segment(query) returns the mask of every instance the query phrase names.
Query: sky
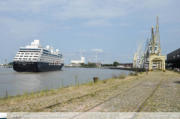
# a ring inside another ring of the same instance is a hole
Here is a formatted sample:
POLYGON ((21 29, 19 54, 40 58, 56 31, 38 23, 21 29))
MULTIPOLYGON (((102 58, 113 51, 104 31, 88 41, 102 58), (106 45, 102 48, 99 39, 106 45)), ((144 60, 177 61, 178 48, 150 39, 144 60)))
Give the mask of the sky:
POLYGON ((98 60, 104 63, 112 63, 113 61, 117 61, 121 63, 132 62, 134 53, 135 53, 139 45, 144 43, 150 36, 151 27, 156 25, 156 16, 159 16, 160 33, 162 52, 164 55, 180 47, 180 0, 0 0, 0 63, 4 63, 5 59, 10 62, 13 58, 20 47, 30 44, 35 39, 39 39, 42 45, 44 46, 48 44, 54 46, 52 47, 57 48, 62 52, 66 64, 72 59, 80 59, 81 55, 85 56, 87 61, 94 61, 97 54, 98 60))

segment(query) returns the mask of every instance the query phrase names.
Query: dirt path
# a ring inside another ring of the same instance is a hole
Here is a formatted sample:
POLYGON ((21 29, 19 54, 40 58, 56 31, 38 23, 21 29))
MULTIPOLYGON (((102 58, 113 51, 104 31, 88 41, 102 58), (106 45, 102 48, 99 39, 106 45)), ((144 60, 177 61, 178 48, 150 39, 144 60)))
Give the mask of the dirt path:
POLYGON ((115 97, 107 102, 104 103, 99 106, 96 107, 89 111, 100 111, 111 112, 109 111, 118 112, 141 112, 144 107, 147 101, 148 100, 153 96, 155 92, 159 87, 162 83, 162 79, 160 78, 161 79, 154 77, 151 79, 142 80, 141 84, 132 88, 130 88, 124 92, 115 97))
POLYGON ((24 111, 29 112, 27 111, 34 112, 41 111, 48 112, 46 111, 55 112, 105 112, 152 112, 156 111, 161 112, 180 112, 180 74, 175 73, 167 71, 168 72, 152 72, 147 75, 145 73, 138 76, 130 77, 125 78, 127 79, 112 79, 104 81, 100 81, 99 83, 95 84, 88 84, 77 87, 71 87, 63 89, 45 93, 32 95, 26 97, 26 96, 22 97, 22 96, 9 99, 5 100, 0 100, 0 112, 7 111, 24 111))
POLYGON ((179 112, 180 110, 180 77, 177 75, 171 72, 164 73, 162 72, 152 72, 147 77, 143 77, 147 79, 146 80, 142 80, 142 83, 136 87, 130 89, 126 91, 106 102, 98 106, 89 111, 117 112, 179 112))
POLYGON ((78 99, 72 101, 72 103, 66 103, 62 105, 57 105, 48 109, 45 109, 45 111, 81 111, 102 112, 139 112, 144 111, 148 112, 157 111, 161 112, 162 111, 166 112, 167 111, 176 111, 176 112, 180 111, 180 100, 179 102, 180 96, 179 98, 180 92, 180 87, 178 81, 180 81, 180 79, 176 74, 169 72, 164 73, 162 72, 153 72, 146 76, 140 77, 139 80, 134 80, 133 83, 129 83, 125 85, 116 87, 116 89, 111 89, 103 90, 103 92, 97 92, 95 96, 91 96, 85 97, 78 99))

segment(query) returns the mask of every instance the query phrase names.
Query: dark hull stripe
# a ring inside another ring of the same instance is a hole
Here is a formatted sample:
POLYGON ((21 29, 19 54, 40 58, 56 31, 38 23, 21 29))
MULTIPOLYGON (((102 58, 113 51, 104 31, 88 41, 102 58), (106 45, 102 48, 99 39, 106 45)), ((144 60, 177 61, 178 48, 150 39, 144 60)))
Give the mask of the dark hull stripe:
POLYGON ((39 62, 13 62, 13 68, 15 71, 22 72, 41 72, 52 71, 61 70, 61 69, 63 66, 63 64, 59 65, 50 65, 49 63, 39 62))

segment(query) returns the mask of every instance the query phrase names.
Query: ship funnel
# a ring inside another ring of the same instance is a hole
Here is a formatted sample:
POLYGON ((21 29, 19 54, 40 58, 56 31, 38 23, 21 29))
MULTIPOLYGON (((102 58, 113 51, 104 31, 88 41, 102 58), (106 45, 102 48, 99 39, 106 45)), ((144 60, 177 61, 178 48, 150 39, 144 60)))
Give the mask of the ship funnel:
POLYGON ((33 40, 35 41, 31 42, 31 45, 34 46, 39 46, 40 43, 39 40, 33 40))
POLYGON ((49 50, 50 48, 49 44, 48 46, 47 44, 46 49, 49 50))
POLYGON ((56 49, 56 52, 59 53, 59 49, 56 49))
POLYGON ((27 45, 26 48, 39 48, 40 46, 40 41, 38 40, 33 40, 35 41, 31 42, 31 45, 27 45))
POLYGON ((51 54, 52 53, 54 53, 53 47, 50 47, 51 54))
POLYGON ((35 44, 39 45, 40 43, 40 41, 38 40, 34 40, 34 44, 35 44))

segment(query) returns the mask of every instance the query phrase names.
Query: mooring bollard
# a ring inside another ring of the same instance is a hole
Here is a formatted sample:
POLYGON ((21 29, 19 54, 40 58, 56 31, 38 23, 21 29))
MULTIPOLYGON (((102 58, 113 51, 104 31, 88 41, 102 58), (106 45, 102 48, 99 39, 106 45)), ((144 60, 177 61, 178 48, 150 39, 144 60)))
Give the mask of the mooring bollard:
POLYGON ((93 79, 94 83, 97 83, 99 79, 98 77, 94 77, 93 79))

